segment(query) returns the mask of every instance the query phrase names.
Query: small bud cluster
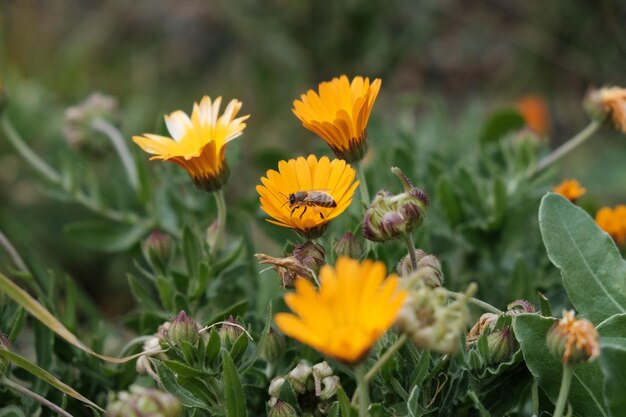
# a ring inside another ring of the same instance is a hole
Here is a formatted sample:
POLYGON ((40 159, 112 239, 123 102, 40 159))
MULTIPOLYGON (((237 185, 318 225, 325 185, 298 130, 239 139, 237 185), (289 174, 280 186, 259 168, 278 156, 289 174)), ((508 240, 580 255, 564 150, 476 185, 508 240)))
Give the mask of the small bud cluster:
POLYGON ((360 259, 363 254, 363 249, 362 245, 359 240, 355 237, 351 231, 346 231, 339 239, 334 242, 333 246, 333 250, 337 258, 343 256, 347 256, 353 259, 360 259))
POLYGON ((379 191, 366 211, 362 224, 364 236, 371 241, 382 242, 399 238, 417 228, 422 224, 428 204, 428 197, 425 191, 414 186, 399 168, 395 167, 391 171, 402 181, 404 188, 404 192, 396 195, 384 190, 379 191))
POLYGON ((197 322, 184 311, 181 311, 171 323, 166 334, 166 340, 175 345, 179 345, 184 341, 194 345, 198 340, 200 336, 199 331, 201 327, 197 322))
POLYGON ((163 417, 179 417, 182 412, 182 406, 179 400, 174 396, 166 392, 158 390, 134 385, 130 387, 129 391, 120 392, 110 397, 108 406, 106 412, 106 417, 152 417, 156 416, 163 417))
POLYGON ((263 254, 256 254, 255 256, 259 261, 260 264, 268 264, 273 265, 275 270, 279 276, 282 288, 293 289, 296 277, 301 277, 308 278, 312 280, 316 277, 322 265, 325 265, 325 252, 323 247, 311 241, 307 242, 295 245, 291 255, 280 258, 273 257, 263 254))
POLYGON ((236 341, 244 332, 243 326, 236 318, 231 315, 222 325, 219 331, 219 335, 222 343, 227 346, 232 346, 236 341))
POLYGON ((335 396, 340 385, 339 377, 335 375, 333 369, 325 362, 321 362, 312 366, 302 363, 298 364, 295 368, 286 375, 275 378, 271 381, 268 391, 271 397, 268 404, 273 408, 280 402, 278 398, 285 382, 288 382, 298 397, 299 404, 301 408, 311 407, 312 403, 315 409, 324 410, 330 405, 331 401, 335 396))
MULTIPOLYGON (((400 260, 397 266, 397 272, 402 278, 409 282, 416 280, 420 280, 430 287, 433 288, 442 286, 444 277, 441 263, 436 256, 427 254, 422 249, 415 250, 415 257, 417 261, 417 268, 414 272, 410 255, 408 254, 400 260)), ((409 288, 412 284, 408 284, 409 288)))
POLYGON ((397 323, 398 327, 409 336, 416 347, 450 354, 455 352, 459 347, 460 336, 464 329, 469 315, 466 304, 467 300, 475 291, 475 287, 470 287, 465 296, 449 302, 446 290, 442 288, 432 288, 420 280, 411 283, 408 296, 398 316, 397 323))

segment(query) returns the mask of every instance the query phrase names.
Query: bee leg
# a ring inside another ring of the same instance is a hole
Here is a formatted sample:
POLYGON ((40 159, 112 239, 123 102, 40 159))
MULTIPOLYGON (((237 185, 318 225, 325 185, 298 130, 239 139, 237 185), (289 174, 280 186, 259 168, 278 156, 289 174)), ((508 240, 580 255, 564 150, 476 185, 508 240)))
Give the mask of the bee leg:
POLYGON ((300 217, 301 220, 304 214, 307 210, 308 206, 306 206, 305 204, 304 209, 301 214, 300 217))
POLYGON ((325 218, 322 212, 320 210, 319 214, 321 219, 323 220, 325 218))
POLYGON ((295 210, 299 208, 301 206, 296 206, 291 210, 290 217, 294 215, 292 214, 296 211, 295 210))

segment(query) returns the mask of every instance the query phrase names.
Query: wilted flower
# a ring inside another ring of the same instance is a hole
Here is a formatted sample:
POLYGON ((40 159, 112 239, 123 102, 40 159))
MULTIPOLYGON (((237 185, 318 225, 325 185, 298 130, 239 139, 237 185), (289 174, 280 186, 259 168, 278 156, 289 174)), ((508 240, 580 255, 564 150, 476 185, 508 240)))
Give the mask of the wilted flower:
POLYGON ((386 191, 379 191, 366 211, 363 221, 363 232, 365 237, 371 241, 382 242, 399 238, 421 225, 425 216, 428 203, 428 196, 425 191, 415 187, 398 167, 392 167, 392 171, 402 182, 404 189, 404 193, 394 195, 386 191))
POLYGON ((553 189, 553 193, 554 192, 561 195, 571 201, 574 202, 580 197, 585 194, 587 190, 575 179, 567 179, 563 181, 553 189))
POLYGON ((229 177, 229 171, 225 159, 225 150, 228 143, 242 134, 246 125, 244 121, 250 116, 235 117, 241 108, 242 104, 239 100, 231 100, 227 106, 223 114, 219 116, 221 97, 212 102, 210 96, 204 96, 199 104, 195 102, 191 117, 179 110, 165 116, 165 122, 172 138, 151 134, 144 134, 144 136, 134 136, 133 140, 146 152, 155 155, 150 159, 158 159, 175 163, 183 168, 188 172, 196 186, 207 191, 212 191, 220 189, 229 177))
POLYGON ((575 364, 594 360, 600 353, 599 340, 597 331, 591 322, 585 319, 575 319, 575 311, 563 311, 563 318, 554 324, 548 333, 546 339, 548 348, 555 357, 566 364, 570 363, 575 364))
POLYGON ((177 417, 181 415, 182 410, 182 406, 179 400, 174 396, 166 392, 154 389, 134 385, 130 387, 130 392, 120 392, 110 397, 108 406, 106 412, 106 417, 177 417))
POLYGON ((173 344, 179 344, 184 341, 191 343, 192 345, 196 343, 199 337, 199 333, 200 327, 198 323, 184 311, 181 311, 172 322, 167 332, 167 337, 173 344))
POLYGON ((278 165, 278 171, 268 170, 265 177, 261 178, 262 185, 257 185, 256 189, 260 196, 261 208, 266 213, 273 218, 266 221, 280 226, 294 229, 306 238, 315 238, 321 236, 327 228, 329 222, 343 212, 351 204, 353 194, 358 184, 354 179, 356 174, 353 168, 344 161, 337 159, 330 161, 327 157, 323 157, 318 160, 313 154, 307 158, 301 157, 287 161, 280 161, 278 165))
MULTIPOLYGON (((483 333, 492 331, 501 315, 487 312, 483 314, 470 330, 466 338, 466 346, 470 346, 478 340, 483 333)), ((536 312, 535 306, 526 300, 520 300, 516 300, 508 304, 507 311, 503 313, 503 315, 514 316, 525 313, 532 313, 536 312)))
POLYGON ((292 256, 302 263, 305 266, 311 269, 316 274, 320 271, 321 266, 325 264, 325 251, 322 246, 311 241, 307 241, 307 242, 296 244, 292 252, 292 256))
POLYGON ((370 84, 369 78, 356 77, 350 82, 347 76, 343 76, 319 84, 319 93, 311 90, 301 96, 301 100, 294 100, 293 112, 301 121, 304 127, 321 137, 330 147, 337 157, 352 162, 361 160, 367 151, 366 130, 370 114, 381 85, 381 79, 376 79, 370 84))
POLYGON ((590 90, 585 100, 585 106, 593 119, 602 121, 611 118, 615 126, 626 134, 626 89, 619 87, 606 87, 600 89, 590 90))
POLYGON ((516 107, 524 119, 525 122, 528 127, 535 132, 543 136, 547 135, 549 131, 549 114, 546 102, 543 97, 534 94, 530 94, 520 98, 516 103, 516 107))
POLYGON ((296 393, 300 394, 304 392, 306 388, 306 384, 313 371, 311 367, 305 363, 300 363, 284 377, 290 384, 296 393))
POLYGON ((363 248, 359 240, 355 237, 351 231, 347 231, 337 240, 334 243, 332 247, 334 252, 337 257, 343 256, 347 256, 354 259, 360 259, 363 254, 363 248))
POLYGON ((269 264, 273 266, 280 279, 282 289, 283 288, 293 288, 297 277, 305 277, 314 281, 316 274, 312 269, 306 266, 299 260, 292 256, 288 256, 280 258, 273 257, 263 254, 255 254, 255 256, 259 261, 260 264, 269 264))
POLYGON ((626 205, 618 205, 613 209, 606 207, 601 208, 596 214, 595 220, 599 227, 607 233, 613 238, 617 245, 621 246, 626 244, 626 205))
POLYGON ((275 322, 284 333, 306 344, 331 357, 350 363, 356 363, 363 359, 373 344, 393 323, 407 293, 397 289, 397 276, 391 275, 385 281, 386 271, 383 263, 368 260, 361 262, 345 257, 337 259, 336 268, 326 264, 320 271, 320 287, 317 291, 310 281, 302 279, 296 280, 296 292, 285 295, 285 302, 295 314, 281 313, 276 315, 275 322))

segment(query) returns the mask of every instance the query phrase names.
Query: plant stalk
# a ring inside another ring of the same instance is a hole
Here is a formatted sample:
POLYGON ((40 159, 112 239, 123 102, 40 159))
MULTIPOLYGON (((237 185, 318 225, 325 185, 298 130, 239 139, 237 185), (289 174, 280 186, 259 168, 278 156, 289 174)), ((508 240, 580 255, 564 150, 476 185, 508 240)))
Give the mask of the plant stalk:
POLYGON ((119 157, 126 172, 128 181, 132 188, 136 191, 139 189, 139 178, 136 166, 127 144, 119 130, 112 124, 104 119, 98 118, 92 122, 92 128, 97 131, 103 133, 108 138, 115 149, 119 157))
POLYGON ((356 163, 357 172, 357 176, 359 180, 359 186, 361 198, 362 202, 367 206, 369 206, 370 202, 369 192, 365 175, 361 162, 356 163))
POLYGON ((1 382, 7 387, 16 391, 21 394, 30 398, 44 406, 50 409, 54 412, 64 417, 73 417, 71 414, 65 411, 60 407, 43 397, 36 393, 4 377, 1 382))
POLYGON ((216 234, 215 245, 211 249, 211 254, 215 255, 217 248, 221 245, 225 227, 227 213, 227 209, 223 191, 221 188, 213 193, 215 198, 217 210, 217 218, 218 226, 216 234))
POLYGON ((359 417, 367 417, 368 413, 369 405, 369 393, 368 382, 366 378, 365 371, 365 364, 361 364, 356 366, 355 370, 355 374, 357 382, 358 399, 359 411, 359 417))
POLYGON ((365 380, 368 382, 372 380, 377 373, 392 356, 405 344, 408 339, 407 333, 403 333, 387 350, 375 363, 365 375, 365 380))
POLYGON ((556 405, 555 411, 552 417, 562 417, 568 397, 572 379, 573 375, 573 366, 569 364, 564 364, 563 369, 561 385, 556 405))
MULTIPOLYGON (((477 299, 473 297, 468 297, 468 302, 475 305, 484 310, 497 314, 503 314, 503 312, 497 308, 481 300, 477 299)), ((456 298, 465 297, 467 295, 463 293, 453 292, 455 291, 446 290, 448 296, 456 298)))
POLYGON ((403 234, 403 238, 407 247, 407 248, 410 258, 412 266, 412 270, 413 272, 417 271, 418 266, 417 265, 417 260, 415 252, 416 252, 412 235, 408 232, 403 234))

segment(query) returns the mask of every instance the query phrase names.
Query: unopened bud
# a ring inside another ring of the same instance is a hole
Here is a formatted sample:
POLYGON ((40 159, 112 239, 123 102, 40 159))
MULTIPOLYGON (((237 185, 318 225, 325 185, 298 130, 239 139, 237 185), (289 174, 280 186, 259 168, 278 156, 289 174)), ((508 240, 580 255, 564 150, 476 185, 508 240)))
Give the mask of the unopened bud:
POLYGON ((395 167, 391 170, 402 182, 404 189, 403 193, 394 195, 386 191, 379 191, 366 211, 363 221, 363 233, 366 238, 373 241, 382 242, 399 238, 417 228, 422 224, 428 204, 428 197, 425 191, 413 186, 409 180, 399 168, 395 167))
POLYGON ((307 241, 307 242, 295 245, 292 254, 293 257, 298 260, 301 264, 310 269, 316 274, 318 273, 321 266, 325 264, 325 252, 323 247, 311 241, 307 241))
POLYGON ((600 351, 598 334, 595 328, 591 322, 585 319, 575 319, 575 315, 574 311, 564 311, 563 318, 553 325, 547 334, 546 339, 548 349, 555 357, 565 363, 577 364, 594 360, 599 355, 600 351))
POLYGON ((512 330, 510 327, 506 327, 493 332, 487 336, 487 342, 489 350, 489 360, 491 364, 497 364, 505 361, 510 358, 517 348, 517 343, 512 330))
POLYGON ((333 245, 333 250, 338 258, 342 256, 347 256, 353 259, 360 259, 363 254, 363 248, 361 244, 353 234, 351 231, 346 231, 333 245))
POLYGON ((312 373, 312 368, 304 363, 300 363, 285 377, 289 382, 292 387, 296 393, 300 394, 306 392, 306 385, 308 380, 312 373))
POLYGON ((278 361, 282 356, 285 350, 285 338, 281 333, 276 331, 272 328, 270 328, 264 344, 261 351, 261 357, 266 361, 270 363, 274 363, 278 361))
POLYGON ((536 308, 533 304, 526 300, 520 299, 512 302, 507 305, 507 314, 513 316, 525 313, 536 313, 536 308))
POLYGON ((170 236, 154 229, 143 243, 142 248, 145 258, 163 268, 168 264, 171 257, 173 244, 170 236))
MULTIPOLYGON (((0 332, 0 350, 11 350, 11 344, 9 339, 7 335, 2 332, 0 332)), ((6 358, 2 357, 0 357, 0 376, 4 375, 9 364, 9 362, 6 358)))
POLYGON ((293 407, 287 403, 280 400, 277 400, 270 409, 268 413, 268 417, 298 417, 298 415, 293 407))
POLYGON ((152 417, 156 416, 163 417, 177 417, 181 415, 182 410, 182 406, 179 400, 174 396, 166 392, 154 389, 137 386, 130 386, 130 392, 120 392, 110 398, 106 413, 106 417, 152 417))
POLYGON ((194 345, 197 341, 199 337, 199 329, 200 327, 196 321, 188 315, 185 311, 181 311, 174 320, 173 319, 167 333, 169 339, 175 344, 179 344, 184 341, 186 341, 194 345))
POLYGON ((493 313, 484 313, 480 318, 474 325, 470 330, 466 338, 466 346, 470 347, 469 346, 478 340, 485 331, 493 329, 500 315, 493 313))
POLYGON ((222 325, 219 331, 220 338, 222 342, 227 345, 231 345, 244 333, 242 324, 235 318, 231 315, 222 325))
POLYGON ((423 251, 419 249, 415 251, 415 255, 417 263, 417 268, 414 272, 410 255, 407 255, 398 262, 397 270, 401 277, 406 277, 407 280, 420 280, 432 288, 442 286, 444 277, 441 263, 436 256, 427 254, 423 251))

